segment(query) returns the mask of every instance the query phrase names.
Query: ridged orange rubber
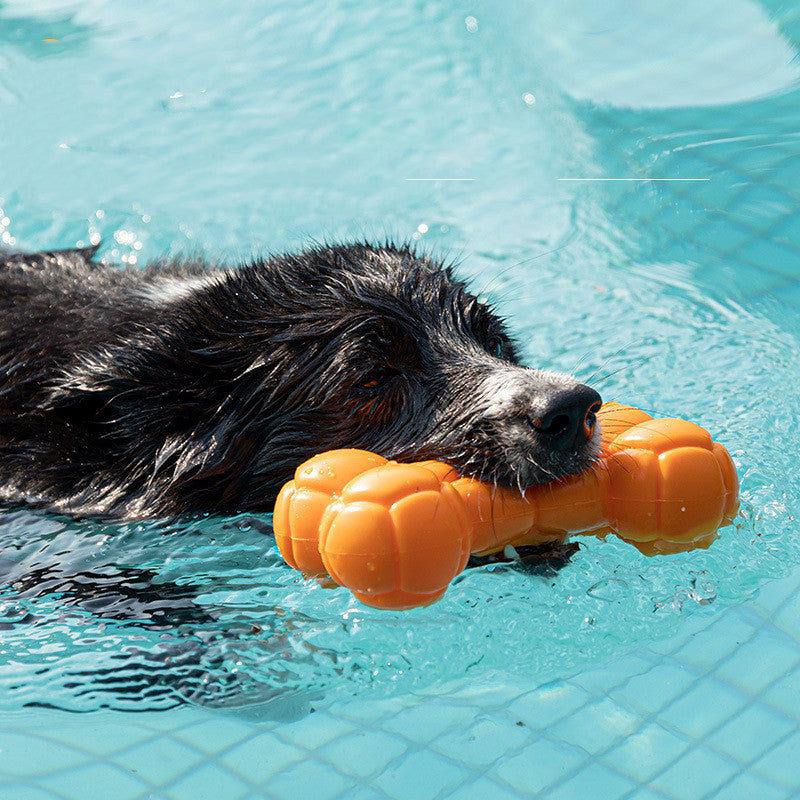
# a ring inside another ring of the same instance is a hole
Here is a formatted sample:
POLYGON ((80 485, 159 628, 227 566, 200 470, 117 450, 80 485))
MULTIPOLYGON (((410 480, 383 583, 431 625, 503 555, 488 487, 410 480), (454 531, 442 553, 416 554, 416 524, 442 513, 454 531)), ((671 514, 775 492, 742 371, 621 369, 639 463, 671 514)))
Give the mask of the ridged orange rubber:
POLYGON ((646 554, 673 553, 711 545, 718 528, 731 522, 738 508, 738 477, 728 451, 698 425, 678 419, 654 419, 641 410, 607 402, 598 414, 602 437, 600 458, 588 471, 519 493, 459 476, 449 465, 438 462, 399 464, 362 450, 335 450, 312 458, 300 466, 276 499, 273 524, 279 549, 288 563, 308 575, 328 576, 350 589, 361 602, 374 607, 401 609, 429 604, 440 598, 453 578, 464 569, 470 553, 488 554, 510 545, 543 544, 574 534, 617 535, 646 554))

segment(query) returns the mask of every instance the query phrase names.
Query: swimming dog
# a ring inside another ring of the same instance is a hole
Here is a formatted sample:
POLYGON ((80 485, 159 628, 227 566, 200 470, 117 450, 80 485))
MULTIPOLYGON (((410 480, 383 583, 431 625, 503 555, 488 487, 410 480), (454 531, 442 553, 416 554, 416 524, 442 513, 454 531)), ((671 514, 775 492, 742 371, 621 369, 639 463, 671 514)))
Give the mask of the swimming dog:
POLYGON ((25 503, 71 515, 128 518, 163 517, 200 512, 270 511, 277 491, 303 460, 320 451, 343 447, 364 448, 401 461, 438 458, 465 474, 519 489, 583 470, 597 456, 599 434, 594 420, 601 396, 569 375, 524 367, 504 322, 442 263, 407 246, 356 244, 311 247, 296 254, 278 255, 230 268, 196 259, 164 259, 140 268, 114 266, 95 261, 96 248, 0 256, 0 502, 25 503))

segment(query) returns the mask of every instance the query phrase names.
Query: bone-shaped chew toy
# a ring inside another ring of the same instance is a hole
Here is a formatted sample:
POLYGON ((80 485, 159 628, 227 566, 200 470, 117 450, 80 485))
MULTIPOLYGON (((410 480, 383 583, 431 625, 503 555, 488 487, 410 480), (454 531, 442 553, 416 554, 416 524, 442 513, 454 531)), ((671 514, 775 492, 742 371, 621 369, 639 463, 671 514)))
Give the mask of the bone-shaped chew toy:
POLYGON ((560 541, 570 534, 617 535, 648 555, 679 552, 712 544, 719 527, 730 524, 738 508, 738 477, 728 451, 700 426, 680 419, 655 419, 639 409, 606 402, 598 413, 602 436, 600 458, 586 471, 520 492, 460 477, 448 464, 432 461, 401 465, 360 449, 335 450, 313 457, 301 465, 276 499, 273 522, 277 544, 287 563, 309 576, 329 575, 336 583, 350 588, 356 598, 368 606, 401 609, 430 604, 440 598, 453 578, 465 568, 470 553, 489 554, 507 547, 560 541))

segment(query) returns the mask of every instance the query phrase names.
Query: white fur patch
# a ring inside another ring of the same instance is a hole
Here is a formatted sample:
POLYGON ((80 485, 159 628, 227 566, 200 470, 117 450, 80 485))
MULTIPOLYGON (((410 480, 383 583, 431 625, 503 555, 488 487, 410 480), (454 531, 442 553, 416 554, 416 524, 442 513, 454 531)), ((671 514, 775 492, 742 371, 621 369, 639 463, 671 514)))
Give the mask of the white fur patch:
POLYGON ((221 282, 224 277, 224 273, 212 273, 206 276, 181 278, 170 277, 157 279, 152 283, 142 288, 141 293, 142 297, 151 303, 159 305, 167 305, 185 299, 198 291, 212 286, 221 282))
POLYGON ((484 383, 483 394, 486 399, 486 415, 491 416, 502 416, 508 413, 514 406, 519 404, 521 398, 527 398, 532 412, 536 412, 535 405, 538 393, 550 389, 566 389, 576 384, 575 378, 562 373, 518 367, 509 367, 508 369, 492 371, 484 383))

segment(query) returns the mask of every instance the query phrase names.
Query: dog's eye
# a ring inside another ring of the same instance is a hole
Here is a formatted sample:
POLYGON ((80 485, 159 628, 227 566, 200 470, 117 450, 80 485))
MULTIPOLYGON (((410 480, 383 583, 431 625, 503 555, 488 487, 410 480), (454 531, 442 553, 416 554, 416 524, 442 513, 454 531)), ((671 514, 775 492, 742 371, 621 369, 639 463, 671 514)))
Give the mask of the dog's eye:
POLYGON ((490 354, 498 358, 502 357, 504 352, 504 345, 502 340, 498 337, 490 337, 486 344, 487 349, 490 354))
POLYGON ((374 389, 384 384, 398 372, 389 365, 374 368, 364 375, 360 385, 364 389, 374 389))

